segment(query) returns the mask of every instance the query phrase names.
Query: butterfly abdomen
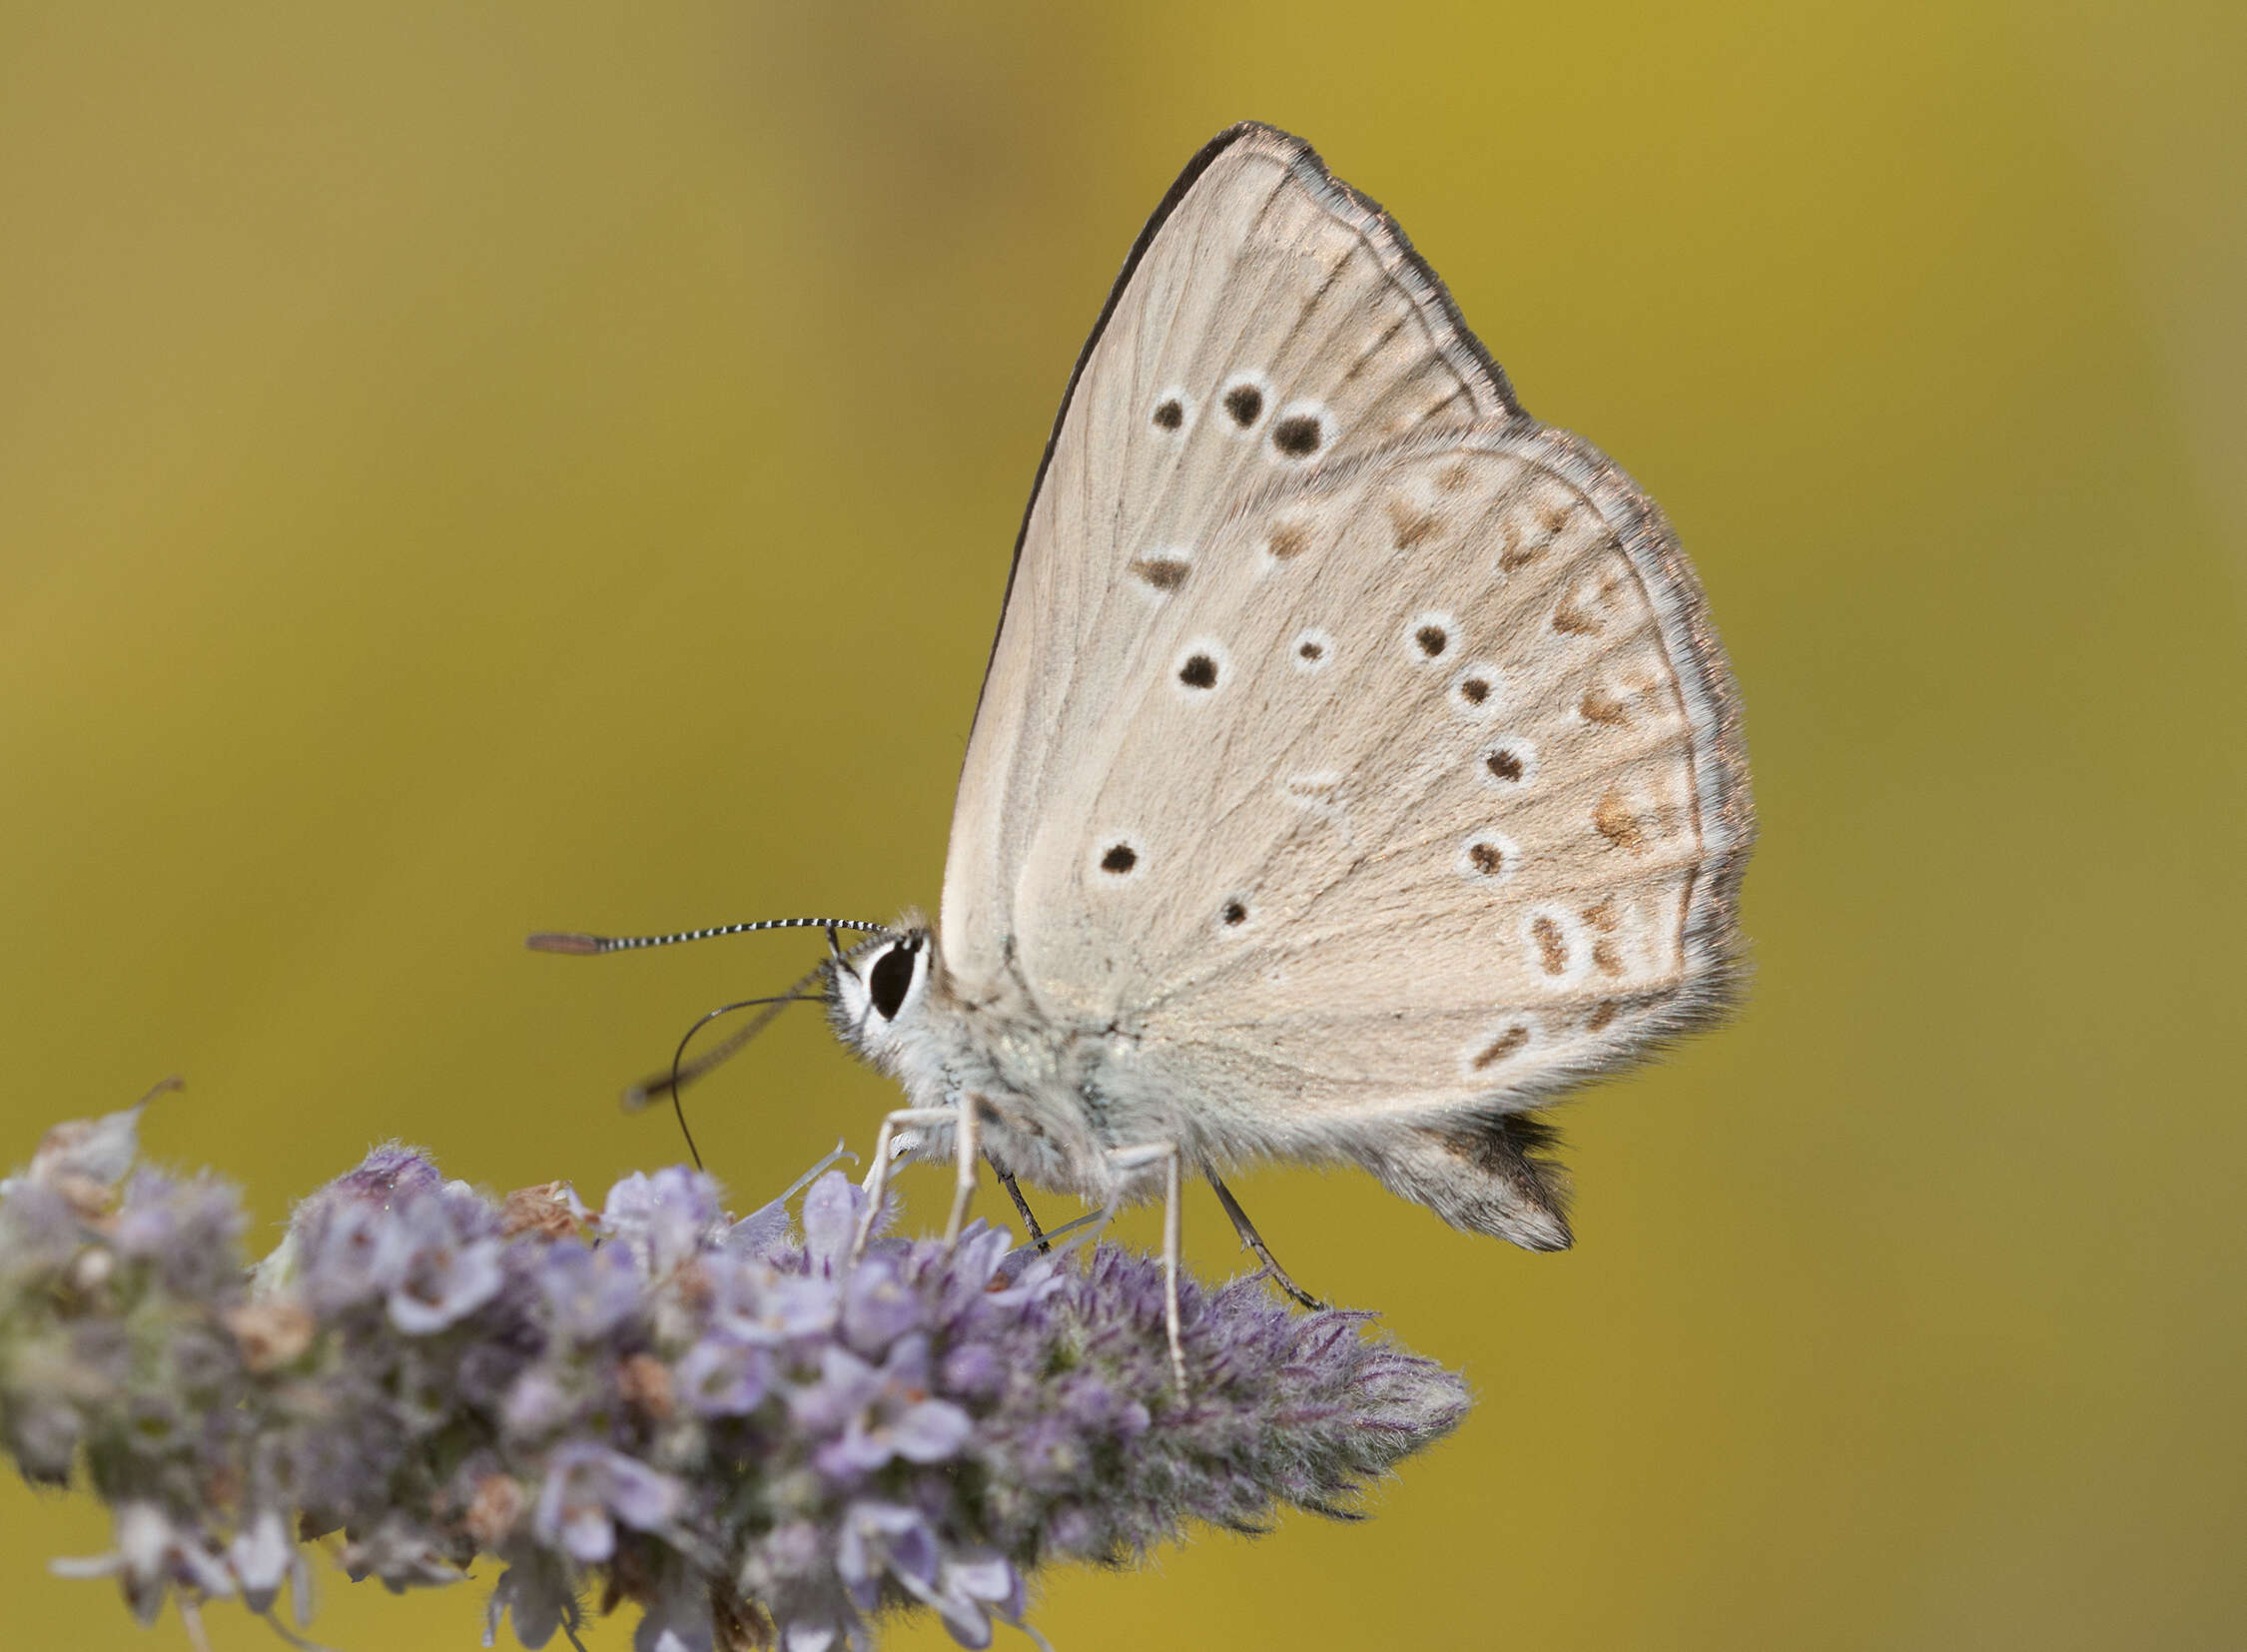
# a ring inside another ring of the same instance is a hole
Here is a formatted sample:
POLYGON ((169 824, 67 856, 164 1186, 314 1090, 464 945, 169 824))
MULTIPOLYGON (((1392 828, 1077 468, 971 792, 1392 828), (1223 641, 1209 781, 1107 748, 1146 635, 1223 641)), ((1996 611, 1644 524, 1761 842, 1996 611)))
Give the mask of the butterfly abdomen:
POLYGON ((1425 1205, 1454 1227, 1497 1237, 1535 1251, 1567 1249, 1574 1241, 1566 1211, 1569 1190, 1565 1170, 1549 1152, 1558 1142, 1558 1132, 1533 1112, 1471 1116, 1441 1126, 1399 1127, 1378 1134, 1369 1142, 1365 1165, 1395 1193, 1425 1205))

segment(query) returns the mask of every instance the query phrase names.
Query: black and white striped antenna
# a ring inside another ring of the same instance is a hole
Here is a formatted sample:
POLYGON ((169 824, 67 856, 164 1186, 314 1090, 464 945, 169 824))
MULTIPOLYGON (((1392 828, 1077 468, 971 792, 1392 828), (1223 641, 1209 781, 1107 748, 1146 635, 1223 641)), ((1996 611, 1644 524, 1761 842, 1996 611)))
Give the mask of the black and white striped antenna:
POLYGON ((887 925, 858 920, 830 918, 786 918, 733 924, 652 936, 612 937, 579 932, 536 932, 525 939, 529 950, 566 955, 590 956, 763 931, 812 928, 835 932, 844 930, 882 934, 893 933, 887 925))

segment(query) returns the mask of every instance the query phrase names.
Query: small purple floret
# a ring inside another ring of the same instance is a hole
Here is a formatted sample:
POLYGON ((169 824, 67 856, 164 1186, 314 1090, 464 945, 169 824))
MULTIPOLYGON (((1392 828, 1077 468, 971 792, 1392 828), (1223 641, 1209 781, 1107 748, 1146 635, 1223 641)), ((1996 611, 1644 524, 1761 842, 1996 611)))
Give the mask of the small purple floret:
POLYGON ((706 1335, 689 1349, 677 1366, 677 1379, 685 1404, 706 1417, 747 1415, 760 1405, 771 1388, 768 1354, 763 1348, 722 1334, 706 1335))
POLYGON ((615 1552, 617 1520, 644 1531, 662 1530, 676 1515, 684 1498, 679 1484, 633 1458, 607 1447, 573 1442, 558 1447, 548 1460, 546 1481, 537 1506, 533 1527, 541 1540, 584 1563, 607 1561, 615 1552))

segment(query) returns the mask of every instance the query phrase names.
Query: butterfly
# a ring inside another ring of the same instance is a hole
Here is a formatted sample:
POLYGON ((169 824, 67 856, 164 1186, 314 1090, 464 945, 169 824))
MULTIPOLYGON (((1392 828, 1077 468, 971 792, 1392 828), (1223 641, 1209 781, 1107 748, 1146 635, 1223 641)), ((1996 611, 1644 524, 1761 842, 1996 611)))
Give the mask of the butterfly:
POLYGON ((910 1104, 885 1120, 868 1181, 878 1203, 895 1152, 956 1162, 956 1233, 980 1163, 1107 1209, 1162 1197, 1172 1361, 1183 1380, 1175 1292, 1181 1173, 1208 1176, 1247 1239, 1269 1258, 1219 1178, 1265 1159, 1356 1166, 1454 1226, 1545 1251, 1570 1244, 1563 1178, 1537 1105, 1718 1016, 1741 977, 1737 900, 1755 829, 1737 692, 1695 575, 1658 507, 1597 448, 1532 418, 1401 229, 1290 134, 1249 122, 1220 133, 1189 162, 1138 236, 1070 379, 1024 517, 957 796, 938 921, 907 915, 822 966, 831 1022, 847 1047, 901 1082, 910 1104))

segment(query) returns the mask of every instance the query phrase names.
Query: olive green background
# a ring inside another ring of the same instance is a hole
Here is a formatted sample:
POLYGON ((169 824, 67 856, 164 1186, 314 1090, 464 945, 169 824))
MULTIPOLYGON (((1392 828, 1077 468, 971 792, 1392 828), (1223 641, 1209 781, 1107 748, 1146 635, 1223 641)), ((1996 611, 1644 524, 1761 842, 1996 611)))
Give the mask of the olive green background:
MULTIPOLYGON (((2204 1647, 2247 1633, 2247 1324, 2241 1312, 2247 529, 2247 141, 2239 9, 1972 4, 961 7, 0 6, 0 1032, 11 1059, 0 1160, 20 1163, 49 1119, 113 1109, 175 1070, 190 1084, 149 1122, 154 1154, 239 1177, 264 1225, 377 1139, 400 1135, 493 1188, 567 1176, 585 1190, 678 1155, 666 1118, 621 1118, 613 1100, 704 1008, 792 980, 820 948, 797 936, 596 962, 525 955, 530 928, 654 929, 788 913, 888 915, 938 895, 951 797, 1026 488, 1070 364, 1142 217, 1208 134, 1247 114, 1299 131, 1401 218, 1539 416, 1589 433, 1665 503, 1702 571, 1743 685, 1764 836, 1745 899, 1760 977, 1739 1023, 1565 1111, 1580 1190, 1578 1248, 1549 1258, 1454 1234, 1359 1178, 1269 1170, 1239 1192, 1296 1273, 1468 1373, 1482 1401, 1457 1438, 1405 1469, 1356 1528, 1293 1517, 1261 1542, 1205 1533, 1140 1574, 1051 1577, 1036 1616, 1059 1646, 2204 1647)), ((702 1144, 744 1203, 765 1199, 843 1134, 863 1149, 890 1094, 802 1011, 698 1097, 702 1144)), ((0 1486, 0 1588, 10 1646, 147 1646, 107 1586, 47 1578, 45 1558, 107 1545, 98 1509, 0 1486)), ((471 1645, 487 1579, 405 1601, 333 1579, 315 1633, 341 1648, 471 1645)), ((1197 1267, 1238 1265, 1207 1198, 1186 1213, 1197 1267)), ((273 1644, 222 1604, 220 1647, 273 1644)))

